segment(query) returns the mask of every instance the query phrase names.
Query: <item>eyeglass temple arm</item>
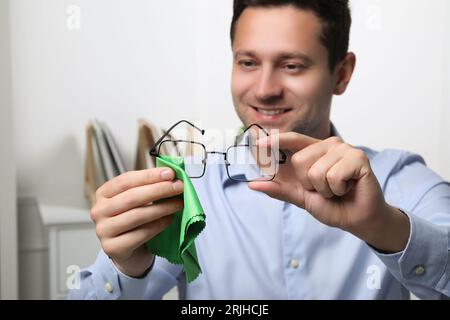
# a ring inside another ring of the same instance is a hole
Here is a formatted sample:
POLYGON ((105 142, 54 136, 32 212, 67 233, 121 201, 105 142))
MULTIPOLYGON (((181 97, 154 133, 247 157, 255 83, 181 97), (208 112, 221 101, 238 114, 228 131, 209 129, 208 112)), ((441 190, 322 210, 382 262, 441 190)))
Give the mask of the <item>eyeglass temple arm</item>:
POLYGON ((239 144, 238 143, 238 139, 242 136, 253 127, 255 126, 262 130, 268 137, 269 135, 269 134, 263 127, 258 124, 252 124, 249 126, 237 136, 236 135, 235 141, 235 145, 239 144))
POLYGON ((154 145, 150 150, 150 155, 154 156, 158 156, 158 154, 156 151, 157 147, 170 133, 174 128, 182 123, 186 123, 199 131, 203 136, 205 132, 206 131, 199 128, 190 122, 186 120, 181 120, 168 129, 163 135, 154 145))

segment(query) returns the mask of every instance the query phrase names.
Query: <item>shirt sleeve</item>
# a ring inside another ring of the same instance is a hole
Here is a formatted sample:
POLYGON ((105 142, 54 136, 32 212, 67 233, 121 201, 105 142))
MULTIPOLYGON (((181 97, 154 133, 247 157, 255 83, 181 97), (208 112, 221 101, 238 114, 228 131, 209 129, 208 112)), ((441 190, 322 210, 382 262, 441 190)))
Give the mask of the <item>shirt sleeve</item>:
POLYGON ((377 256, 381 259, 393 276, 417 297, 423 299, 447 299, 450 295, 450 185, 436 175, 422 164, 416 163, 405 170, 397 179, 394 187, 402 194, 403 200, 397 207, 405 212, 409 218, 411 228, 409 240, 404 251, 394 254, 383 254, 372 248, 377 256))
POLYGON ((69 290, 68 299, 83 300, 81 299, 96 300, 115 300, 119 299, 126 300, 133 299, 137 300, 146 299, 160 299, 171 289, 177 285, 182 273, 182 267, 177 265, 170 264, 160 257, 155 257, 155 260, 150 270, 144 278, 133 278, 126 275, 119 271, 109 257, 101 250, 94 264, 80 271, 79 284, 76 288, 69 290))

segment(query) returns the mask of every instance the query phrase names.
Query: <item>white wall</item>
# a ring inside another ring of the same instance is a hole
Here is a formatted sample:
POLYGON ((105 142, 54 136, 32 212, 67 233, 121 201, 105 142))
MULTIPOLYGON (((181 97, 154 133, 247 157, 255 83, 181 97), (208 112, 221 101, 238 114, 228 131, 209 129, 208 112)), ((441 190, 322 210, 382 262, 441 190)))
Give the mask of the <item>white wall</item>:
POLYGON ((0 299, 15 299, 18 295, 18 280, 17 231, 16 194, 16 184, 13 141, 13 109, 11 97, 11 77, 10 54, 9 19, 9 9, 7 1, 0 1, 0 299))
POLYGON ((404 149, 423 155, 429 166, 446 178, 450 180, 450 159, 448 138, 449 136, 450 114, 447 110, 450 104, 448 92, 450 85, 449 43, 450 35, 450 7, 447 0, 433 0, 425 2, 416 0, 377 0, 352 1, 354 23, 352 31, 351 48, 358 55, 358 65, 351 85, 347 94, 334 100, 333 119, 344 137, 354 144, 369 146, 379 150, 390 148, 404 149))
POLYGON ((136 144, 137 118, 145 117, 166 127, 181 118, 196 120, 202 118, 208 126, 233 126, 235 118, 231 111, 231 99, 229 95, 229 45, 227 39, 228 26, 231 9, 225 2, 197 1, 155 1, 139 0, 132 3, 121 1, 14 0, 11 7, 13 63, 18 176, 20 196, 37 196, 45 201, 75 204, 84 204, 82 190, 84 146, 84 125, 89 119, 97 117, 106 121, 112 129, 124 154, 129 168, 132 166, 136 144), (76 3, 81 10, 81 30, 67 29, 67 20, 72 16, 65 13, 71 3, 76 3), (199 8, 200 4, 205 5, 205 12, 199 8))
MULTIPOLYGON (((18 183, 18 195, 23 198, 37 197, 41 202, 86 206, 83 194, 84 126, 89 119, 97 117, 107 122, 115 135, 130 169, 133 163, 136 144, 137 119, 143 117, 166 127, 181 118, 202 121, 203 127, 225 129, 237 126, 238 122, 233 110, 230 92, 231 53, 228 34, 232 11, 232 1, 189 0, 152 1, 144 0, 125 1, 115 0, 13 0, 10 7, 15 149, 18 183), (78 20, 75 11, 66 12, 73 4, 80 9, 80 29, 75 28, 78 20)), ((405 149, 422 154, 433 169, 450 180, 450 148, 445 140, 450 134, 450 96, 447 89, 450 85, 450 42, 450 6, 447 0, 432 0, 425 2, 417 0, 353 0, 354 21, 351 48, 358 55, 358 64, 354 79, 346 96, 336 98, 332 118, 347 142, 370 146, 376 149, 395 148, 405 149)), ((28 208, 24 215, 36 210, 28 208)))
MULTIPOLYGON (((229 128, 237 124, 229 92, 231 58, 228 35, 232 1, 155 1, 137 0, 132 3, 121 1, 14 0, 11 5, 15 122, 19 196, 38 196, 51 202, 83 204, 82 179, 84 148, 84 124, 94 116, 103 119, 112 127, 130 168, 133 162, 136 139, 136 118, 145 117, 166 126, 181 118, 203 121, 205 127, 229 128), (67 26, 70 16, 66 11, 73 2, 81 9, 80 30, 70 30, 67 26)), ((443 138, 448 122, 443 117, 446 90, 449 84, 448 69, 444 69, 444 39, 450 38, 450 31, 445 21, 449 16, 446 0, 433 0, 425 3, 415 0, 378 1, 361 0, 353 1, 354 19, 351 48, 358 54, 358 67, 349 93, 335 100, 333 118, 342 134, 349 142, 368 145, 378 149, 389 147, 406 149, 423 154, 433 168, 450 179, 450 171, 445 165, 450 159, 442 157, 443 138), (376 22, 377 5, 382 12, 379 29, 376 22)))

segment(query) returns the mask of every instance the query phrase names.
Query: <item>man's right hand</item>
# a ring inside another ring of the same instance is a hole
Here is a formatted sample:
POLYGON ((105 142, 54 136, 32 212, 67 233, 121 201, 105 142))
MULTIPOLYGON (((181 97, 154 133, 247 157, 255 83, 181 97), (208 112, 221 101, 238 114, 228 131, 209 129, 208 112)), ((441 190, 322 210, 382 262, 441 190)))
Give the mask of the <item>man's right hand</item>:
POLYGON ((183 193, 183 182, 175 179, 175 175, 173 170, 169 168, 153 168, 147 170, 127 172, 108 181, 96 191, 96 202, 91 211, 91 219, 95 222, 97 235, 104 251, 112 260, 121 272, 132 277, 141 277, 153 262, 154 256, 147 251, 145 243, 154 237, 170 225, 174 213, 183 209, 183 200, 177 198, 161 201, 157 200, 169 198, 183 193))

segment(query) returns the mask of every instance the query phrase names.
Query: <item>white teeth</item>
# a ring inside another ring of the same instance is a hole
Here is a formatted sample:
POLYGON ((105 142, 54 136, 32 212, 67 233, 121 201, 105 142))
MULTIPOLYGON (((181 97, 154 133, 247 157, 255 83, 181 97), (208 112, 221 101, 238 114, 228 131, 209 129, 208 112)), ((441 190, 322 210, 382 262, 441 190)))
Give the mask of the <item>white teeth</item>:
POLYGON ((275 110, 271 110, 257 109, 259 113, 262 113, 260 114, 271 116, 283 114, 286 111, 284 110, 279 110, 281 109, 275 110))

